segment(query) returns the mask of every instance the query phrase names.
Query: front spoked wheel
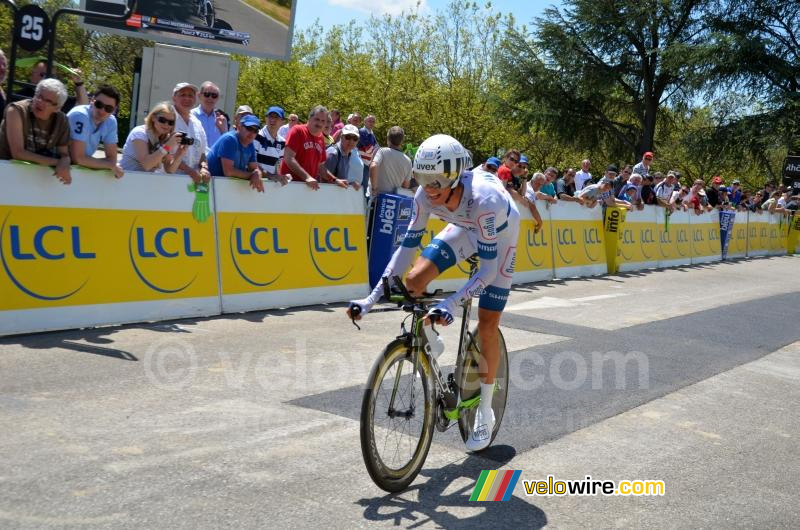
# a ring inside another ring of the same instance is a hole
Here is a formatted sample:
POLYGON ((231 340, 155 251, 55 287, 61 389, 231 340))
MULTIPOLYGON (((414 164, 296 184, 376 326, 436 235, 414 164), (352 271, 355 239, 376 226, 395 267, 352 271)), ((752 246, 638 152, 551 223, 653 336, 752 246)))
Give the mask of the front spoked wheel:
MULTIPOLYGON (((480 341, 477 327, 473 333, 473 341, 463 357, 457 360, 456 375, 460 392, 460 401, 464 402, 479 396, 481 379, 479 375, 480 357, 480 341)), ((502 332, 498 329, 499 351, 499 361, 495 381, 495 390, 492 400, 492 407, 495 417, 495 425, 491 435, 491 441, 493 441, 501 425, 506 405, 509 381, 507 349, 502 332)), ((458 422, 460 431, 463 441, 467 441, 472 433, 477 405, 462 410, 458 422)))
POLYGON ((373 365, 363 396, 361 413, 360 428, 362 454, 368 471, 374 482, 385 491, 396 492, 405 489, 416 477, 422 468, 431 444, 434 426, 435 400, 431 370, 427 358, 421 353, 416 361, 416 372, 411 352, 404 340, 396 340, 389 344, 373 365))

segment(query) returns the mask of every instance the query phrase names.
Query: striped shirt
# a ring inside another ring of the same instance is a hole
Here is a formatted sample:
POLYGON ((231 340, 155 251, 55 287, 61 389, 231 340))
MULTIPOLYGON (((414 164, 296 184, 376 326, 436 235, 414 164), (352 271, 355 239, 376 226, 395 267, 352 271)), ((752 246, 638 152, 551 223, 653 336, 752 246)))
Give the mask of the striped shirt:
POLYGON ((256 153, 257 161, 262 171, 268 174, 277 174, 280 163, 284 155, 284 150, 286 143, 285 138, 278 133, 276 139, 274 139, 265 125, 259 132, 255 139, 254 144, 256 148, 256 153))

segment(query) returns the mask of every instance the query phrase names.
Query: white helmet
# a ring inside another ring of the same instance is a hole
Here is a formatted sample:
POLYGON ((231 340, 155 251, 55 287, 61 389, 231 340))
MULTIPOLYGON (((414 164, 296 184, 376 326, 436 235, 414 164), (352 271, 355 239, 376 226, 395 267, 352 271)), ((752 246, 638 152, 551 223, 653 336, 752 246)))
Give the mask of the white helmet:
POLYGON ((472 165, 470 154, 457 140, 450 136, 442 134, 437 134, 426 139, 419 147, 416 153, 413 164, 413 175, 420 186, 437 185, 442 188, 448 187, 454 188, 458 185, 462 171, 469 169, 472 165))

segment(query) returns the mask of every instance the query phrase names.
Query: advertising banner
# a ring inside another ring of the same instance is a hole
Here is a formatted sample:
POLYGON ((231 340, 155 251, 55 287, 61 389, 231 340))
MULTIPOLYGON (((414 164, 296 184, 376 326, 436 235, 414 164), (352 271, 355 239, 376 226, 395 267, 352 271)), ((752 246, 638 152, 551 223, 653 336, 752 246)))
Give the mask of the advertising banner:
POLYGON ((699 215, 690 212, 689 215, 692 264, 715 262, 721 260, 720 229, 720 224, 717 210, 710 212, 704 212, 699 215))
POLYGON ((727 253, 727 258, 741 258, 746 257, 748 244, 748 220, 749 212, 736 212, 728 246, 727 253))
POLYGON ((106 324, 209 315, 219 313, 217 261, 213 222, 198 223, 191 215, 194 194, 186 192, 187 178, 146 173, 114 179, 109 172, 73 169, 71 186, 60 186, 49 168, 2 162, 3 191, 0 205, 0 334, 39 331, 106 324))
POLYGON ((549 207, 552 224, 551 234, 554 274, 556 278, 601 275, 608 271, 604 247, 605 239, 601 207, 587 208, 573 202, 559 202, 549 207))
POLYGON ((721 211, 719 214, 719 220, 720 226, 719 230, 721 247, 721 260, 727 260, 729 243, 732 238, 733 234, 736 213, 732 211, 721 211))
POLYGON ((620 257, 620 252, 626 216, 628 212, 626 208, 614 206, 605 208, 604 229, 604 236, 607 266, 607 270, 609 274, 613 274, 619 271, 620 257))
POLYGON ((748 257, 763 256, 768 255, 770 246, 769 227, 769 214, 764 212, 752 212, 749 214, 748 227, 748 257))
POLYGON ((660 239, 657 235, 658 229, 656 214, 661 211, 654 206, 646 206, 641 210, 636 209, 627 212, 619 244, 617 256, 617 270, 623 272, 657 267, 658 263, 660 239))
POLYGON ((354 190, 325 185, 313 192, 303 183, 290 183, 283 187, 276 183, 265 183, 264 194, 252 191, 245 180, 231 178, 214 178, 217 215, 219 255, 223 313, 342 301, 362 297, 368 294, 365 219, 362 196, 354 190))
POLYGON ((790 229, 787 238, 787 253, 792 254, 798 252, 798 245, 800 245, 800 214, 796 212, 789 220, 789 225, 790 229))
POLYGON ((554 258, 553 223, 551 219, 551 214, 559 205, 552 205, 548 207, 545 201, 537 200, 536 205, 543 222, 542 226, 538 232, 535 229, 535 223, 530 212, 525 206, 518 203, 517 206, 520 212, 520 227, 516 253, 514 283, 523 283, 547 280, 554 278, 554 258))
POLYGON ((401 245, 411 219, 413 204, 413 197, 388 194, 379 194, 375 201, 375 214, 370 236, 369 261, 369 282, 372 289, 380 279, 394 251, 401 245))
POLYGON ((689 220, 689 213, 677 210, 666 216, 666 209, 660 207, 656 214, 656 223, 658 238, 658 267, 669 267, 691 264, 691 252, 689 242, 690 227, 689 220))

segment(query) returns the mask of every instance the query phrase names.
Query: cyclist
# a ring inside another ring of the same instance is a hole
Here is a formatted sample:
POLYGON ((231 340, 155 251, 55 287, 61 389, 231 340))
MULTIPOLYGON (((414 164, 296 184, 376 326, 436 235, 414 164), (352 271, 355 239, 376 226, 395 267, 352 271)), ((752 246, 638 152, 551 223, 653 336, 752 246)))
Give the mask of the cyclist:
MULTIPOLYGON (((511 286, 519 227, 519 212, 497 176, 481 169, 466 171, 471 165, 470 156, 464 147, 452 137, 440 134, 429 138, 420 145, 414 158, 413 175, 420 185, 414 199, 414 213, 403 242, 394 254, 384 272, 383 277, 401 276, 409 267, 422 238, 431 212, 449 223, 422 252, 406 278, 406 286, 413 295, 420 296, 429 283, 448 268, 476 253, 480 259, 480 270, 458 291, 430 310, 426 321, 436 320, 444 325, 452 323, 458 307, 473 296, 479 295, 479 337, 483 359, 481 363, 481 401, 477 410, 471 436, 466 442, 467 449, 475 451, 487 448, 496 421, 491 406, 495 375, 499 361, 499 323, 511 286)), ((369 311, 382 295, 382 282, 380 282, 366 299, 351 301, 347 311, 348 316, 358 319, 369 311)))

